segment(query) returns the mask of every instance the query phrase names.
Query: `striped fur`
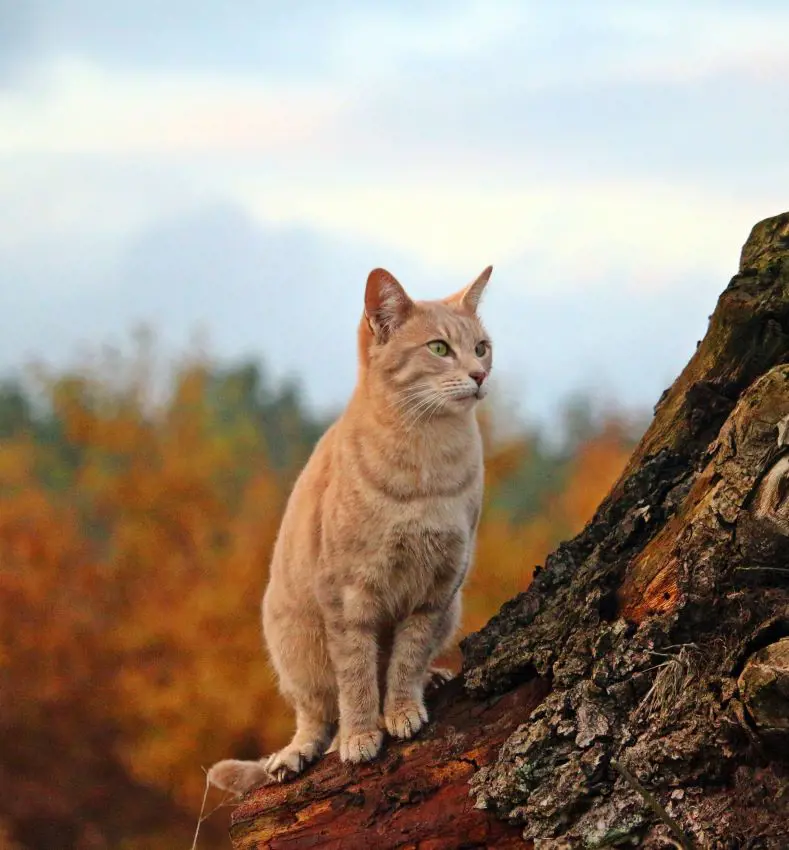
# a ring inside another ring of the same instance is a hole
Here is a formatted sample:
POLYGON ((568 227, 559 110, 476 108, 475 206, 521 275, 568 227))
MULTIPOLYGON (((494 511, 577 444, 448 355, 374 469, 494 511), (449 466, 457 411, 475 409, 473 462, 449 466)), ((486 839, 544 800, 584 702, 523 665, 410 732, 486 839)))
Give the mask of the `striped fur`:
POLYGON ((482 445, 474 408, 486 392, 493 354, 476 310, 490 274, 489 267, 471 286, 442 301, 413 302, 389 272, 377 269, 369 275, 359 335, 359 373, 357 387, 344 413, 322 438, 291 493, 272 558, 270 581, 263 600, 263 628, 282 692, 295 709, 297 730, 289 746, 260 762, 221 761, 209 772, 213 783, 238 793, 266 779, 286 780, 325 752, 333 736, 343 761, 358 762, 374 758, 381 748, 384 729, 397 739, 414 736, 427 719, 423 693, 432 661, 453 637, 460 617, 460 591, 471 562, 483 491, 482 445), (447 356, 439 356, 427 344, 440 339, 450 348, 447 356))

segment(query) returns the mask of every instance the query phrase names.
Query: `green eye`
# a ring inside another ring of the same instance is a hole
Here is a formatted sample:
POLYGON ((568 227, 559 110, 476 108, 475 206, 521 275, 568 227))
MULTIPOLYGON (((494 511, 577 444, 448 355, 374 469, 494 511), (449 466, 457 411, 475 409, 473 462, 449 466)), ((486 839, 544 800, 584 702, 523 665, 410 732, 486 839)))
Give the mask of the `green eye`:
POLYGON ((450 349, 447 343, 441 340, 435 340, 427 343, 428 348, 435 354, 440 357, 446 357, 449 353, 450 349))
POLYGON ((488 351, 488 342, 482 341, 476 344, 475 351, 475 355, 480 358, 484 356, 488 351))

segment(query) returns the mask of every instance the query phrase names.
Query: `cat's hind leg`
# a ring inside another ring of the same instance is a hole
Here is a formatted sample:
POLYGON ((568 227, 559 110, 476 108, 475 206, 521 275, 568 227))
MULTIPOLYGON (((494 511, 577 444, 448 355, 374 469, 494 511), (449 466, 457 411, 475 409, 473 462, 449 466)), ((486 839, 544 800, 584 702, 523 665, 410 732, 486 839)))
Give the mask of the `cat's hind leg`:
POLYGON ((332 676, 310 683, 312 690, 298 690, 292 678, 282 693, 294 706, 296 715, 296 731, 289 744, 271 755, 258 761, 245 761, 229 759, 218 762, 210 769, 208 777, 211 784, 236 794, 241 794, 258 785, 286 781, 295 777, 326 752, 337 725, 337 697, 332 676))
POLYGON ((296 704, 296 731, 292 740, 287 746, 270 756, 263 764, 264 769, 276 781, 283 782, 296 776, 325 753, 332 739, 335 727, 332 717, 336 712, 333 699, 323 706, 317 705, 314 698, 307 704, 296 704))
POLYGON ((439 620, 433 637, 432 650, 425 677, 425 690, 431 690, 439 688, 454 678, 456 674, 448 668, 434 666, 434 661, 440 654, 453 647, 453 640, 458 630, 461 617, 462 603, 459 593, 456 593, 443 618, 439 620))
POLYGON ((292 740, 287 746, 266 758, 256 761, 247 761, 228 759, 216 763, 208 772, 209 782, 217 787, 239 795, 258 785, 286 781, 295 777, 326 752, 337 724, 330 719, 336 714, 334 694, 330 694, 324 703, 313 698, 309 700, 309 706, 296 704, 296 731, 292 740))
POLYGON ((296 731, 290 743, 264 760, 263 765, 274 780, 282 782, 295 777, 308 765, 321 757, 329 746, 338 718, 337 683, 327 650, 325 631, 317 610, 297 605, 272 581, 263 601, 263 624, 266 641, 272 662, 277 674, 281 693, 294 708, 296 717, 296 731))
POLYGON ((424 682, 426 691, 431 691, 436 690, 453 679, 456 674, 448 668, 441 667, 437 667, 430 665, 427 670, 424 682))

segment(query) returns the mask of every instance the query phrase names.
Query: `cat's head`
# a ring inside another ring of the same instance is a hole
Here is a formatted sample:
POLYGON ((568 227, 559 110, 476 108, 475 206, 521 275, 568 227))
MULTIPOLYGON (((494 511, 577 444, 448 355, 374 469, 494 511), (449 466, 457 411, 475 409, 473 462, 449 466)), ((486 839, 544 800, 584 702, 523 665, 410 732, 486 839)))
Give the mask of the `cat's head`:
POLYGON ((417 421, 444 415, 468 412, 486 395, 492 364, 492 345, 477 313, 478 306, 493 269, 488 266, 473 283, 451 296, 437 301, 413 301, 391 273, 381 269, 374 269, 368 277, 365 295, 365 307, 360 329, 360 355, 363 371, 387 397, 388 403, 404 412, 409 420, 417 421))

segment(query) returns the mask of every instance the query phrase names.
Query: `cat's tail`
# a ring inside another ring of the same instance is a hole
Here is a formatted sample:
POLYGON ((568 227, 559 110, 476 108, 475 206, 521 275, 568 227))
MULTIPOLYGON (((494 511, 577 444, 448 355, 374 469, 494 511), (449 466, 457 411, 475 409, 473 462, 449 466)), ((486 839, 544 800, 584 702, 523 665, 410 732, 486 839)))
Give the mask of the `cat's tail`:
POLYGON ((209 783, 223 790, 240 795, 259 785, 271 783, 272 778, 264 766, 266 760, 254 761, 246 761, 231 759, 227 759, 218 762, 210 768, 207 775, 209 783))

